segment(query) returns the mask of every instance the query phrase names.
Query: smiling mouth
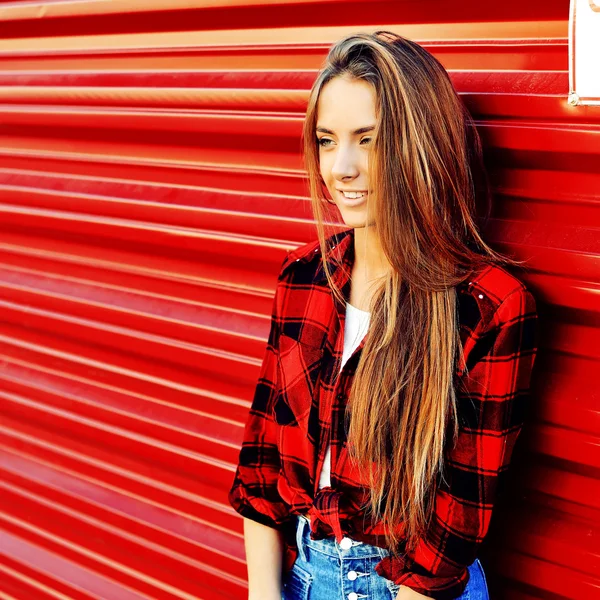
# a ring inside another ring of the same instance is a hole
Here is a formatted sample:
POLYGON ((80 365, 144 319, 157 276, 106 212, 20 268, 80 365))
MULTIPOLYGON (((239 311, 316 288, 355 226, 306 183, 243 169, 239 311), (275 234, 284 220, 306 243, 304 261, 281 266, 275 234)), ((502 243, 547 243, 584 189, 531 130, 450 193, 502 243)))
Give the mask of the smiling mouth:
POLYGON ((358 192, 346 192, 339 190, 337 190, 343 203, 347 206, 356 206, 362 203, 366 198, 368 194, 368 191, 358 192))

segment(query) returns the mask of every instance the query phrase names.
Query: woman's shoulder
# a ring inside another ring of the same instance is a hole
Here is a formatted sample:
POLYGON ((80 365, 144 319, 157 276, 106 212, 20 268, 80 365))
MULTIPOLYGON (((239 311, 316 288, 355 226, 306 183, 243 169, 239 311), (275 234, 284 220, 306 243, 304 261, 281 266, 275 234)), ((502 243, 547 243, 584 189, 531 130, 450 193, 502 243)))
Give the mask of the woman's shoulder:
MULTIPOLYGON (((319 270, 319 280, 322 280, 322 270, 317 269, 321 263, 321 247, 319 239, 316 239, 289 251, 284 260, 280 270, 279 279, 283 279, 286 273, 290 271, 298 272, 300 277, 301 283, 305 283, 305 278, 311 274, 316 275, 319 270)), ((325 248, 327 248, 328 262, 332 259, 332 252, 337 247, 336 254, 338 261, 342 258, 345 252, 347 254, 349 244, 352 242, 352 229, 346 229, 333 233, 325 238, 325 248)))
POLYGON ((504 267, 497 264, 488 264, 472 272, 471 275, 465 283, 466 288, 471 292, 483 293, 486 296, 498 306, 510 296, 516 293, 527 293, 527 287, 518 277, 511 273, 504 267))
POLYGON ((482 321, 491 325, 496 321, 516 317, 528 312, 535 312, 535 301, 531 293, 523 282, 516 276, 500 265, 490 264, 475 270, 467 280, 459 286, 460 321, 469 324, 472 329, 477 322, 482 321))
POLYGON ((300 263, 317 262, 320 258, 320 247, 319 240, 315 240, 302 245, 295 249, 288 252, 282 264, 280 271, 280 276, 293 265, 300 263))

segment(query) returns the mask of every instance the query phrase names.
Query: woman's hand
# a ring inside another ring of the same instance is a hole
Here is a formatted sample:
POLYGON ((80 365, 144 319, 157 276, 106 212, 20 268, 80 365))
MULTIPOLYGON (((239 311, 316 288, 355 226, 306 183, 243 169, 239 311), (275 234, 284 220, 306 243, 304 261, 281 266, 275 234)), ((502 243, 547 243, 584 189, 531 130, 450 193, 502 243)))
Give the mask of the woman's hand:
POLYGON ((428 599, 428 597, 424 595, 418 593, 410 588, 405 586, 401 586, 395 600, 417 600, 428 599))

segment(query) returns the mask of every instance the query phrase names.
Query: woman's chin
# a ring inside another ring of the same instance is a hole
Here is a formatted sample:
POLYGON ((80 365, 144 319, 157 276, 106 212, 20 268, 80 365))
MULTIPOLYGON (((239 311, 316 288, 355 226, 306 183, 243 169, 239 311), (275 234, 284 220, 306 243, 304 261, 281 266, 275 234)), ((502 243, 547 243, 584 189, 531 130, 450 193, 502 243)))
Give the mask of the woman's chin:
POLYGON ((367 226, 366 210, 358 210, 354 211, 346 209, 343 209, 339 211, 343 221, 346 226, 353 228, 359 228, 367 226))

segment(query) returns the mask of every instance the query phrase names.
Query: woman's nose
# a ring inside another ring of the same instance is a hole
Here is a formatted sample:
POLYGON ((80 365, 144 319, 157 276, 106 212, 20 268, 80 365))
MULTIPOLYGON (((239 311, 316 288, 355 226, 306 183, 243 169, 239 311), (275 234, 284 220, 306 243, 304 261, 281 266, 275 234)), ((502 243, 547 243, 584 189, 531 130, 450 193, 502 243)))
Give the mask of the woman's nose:
POLYGON ((356 177, 359 173, 359 168, 357 158, 352 149, 348 148, 342 148, 340 147, 336 155, 332 170, 332 174, 336 179, 341 180, 350 177, 356 177))

